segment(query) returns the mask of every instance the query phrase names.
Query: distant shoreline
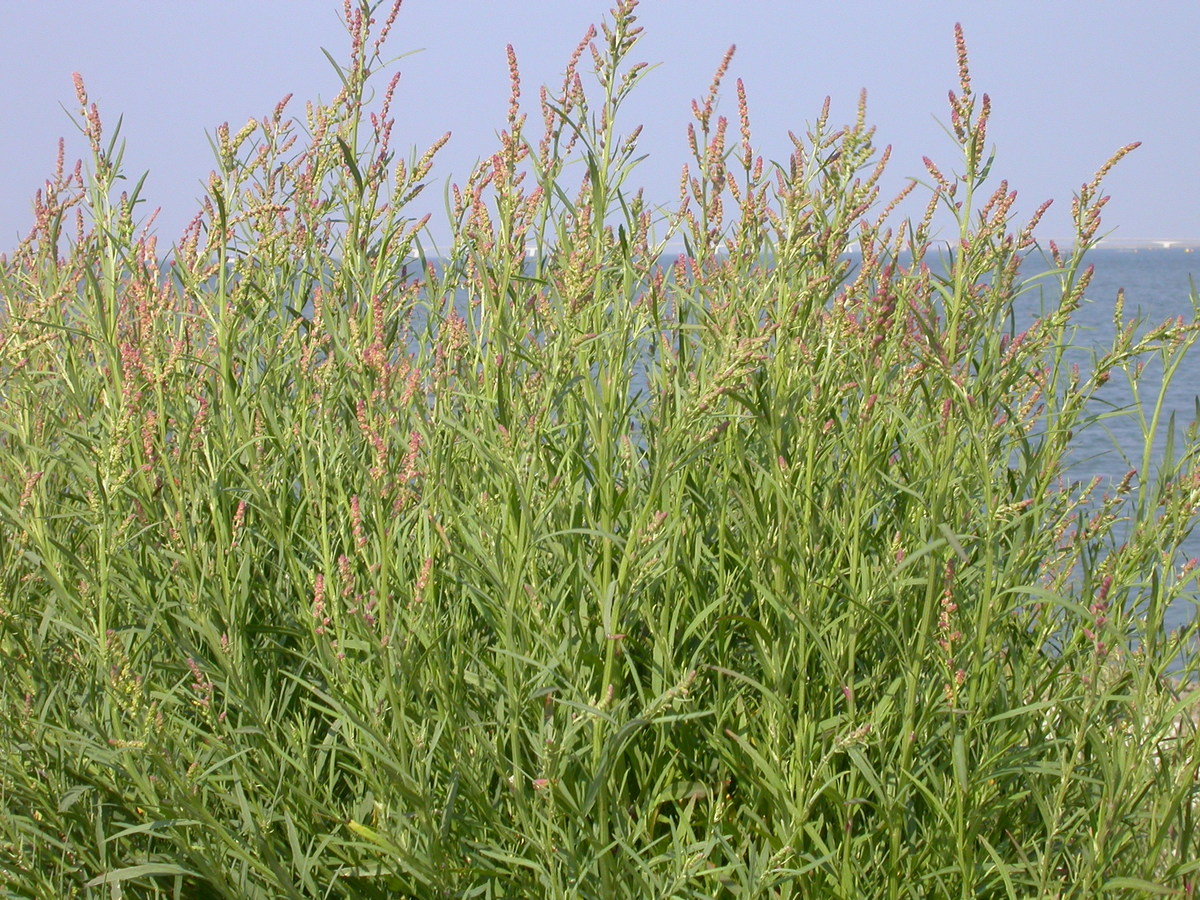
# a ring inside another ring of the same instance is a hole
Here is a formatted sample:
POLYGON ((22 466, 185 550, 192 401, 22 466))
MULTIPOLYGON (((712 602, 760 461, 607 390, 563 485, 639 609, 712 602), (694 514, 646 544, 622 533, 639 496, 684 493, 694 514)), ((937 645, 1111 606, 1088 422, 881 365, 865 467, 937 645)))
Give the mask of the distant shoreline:
POLYGON ((1134 239, 1113 238, 1100 241, 1097 245, 1097 249, 1147 250, 1162 249, 1183 250, 1190 251, 1200 249, 1200 239, 1134 239))

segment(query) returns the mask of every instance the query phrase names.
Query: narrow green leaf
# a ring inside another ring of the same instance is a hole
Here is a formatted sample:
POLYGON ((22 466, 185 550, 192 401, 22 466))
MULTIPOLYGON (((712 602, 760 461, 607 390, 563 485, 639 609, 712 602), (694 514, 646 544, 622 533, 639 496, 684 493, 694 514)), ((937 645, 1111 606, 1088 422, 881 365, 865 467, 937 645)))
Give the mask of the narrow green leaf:
POLYGON ((174 864, 142 864, 109 871, 86 882, 85 887, 94 887, 102 885, 114 885, 128 880, 164 876, 193 876, 198 874, 190 869, 174 864))
POLYGON ((363 193, 364 183, 357 162, 351 149, 347 143, 342 137, 338 136, 336 139, 340 149, 341 149, 344 162, 349 169, 359 193, 363 193))

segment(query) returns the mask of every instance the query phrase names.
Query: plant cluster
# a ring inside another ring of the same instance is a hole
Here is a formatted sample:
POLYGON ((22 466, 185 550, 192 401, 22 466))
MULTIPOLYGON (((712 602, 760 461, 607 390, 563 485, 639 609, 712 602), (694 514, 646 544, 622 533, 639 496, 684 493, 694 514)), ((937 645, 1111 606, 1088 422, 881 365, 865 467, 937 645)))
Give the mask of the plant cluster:
POLYGON ((733 120, 717 113, 731 50, 694 112, 677 204, 662 208, 631 188, 639 131, 621 132, 620 107, 648 70, 630 59, 639 38, 634 0, 622 0, 575 48, 560 86, 541 92, 531 126, 511 48, 512 105, 496 150, 448 195, 453 241, 435 257, 417 209, 440 143, 405 158, 392 147, 394 78, 373 92, 398 6, 345 4, 351 49, 336 99, 215 131, 216 164, 199 214, 164 259, 137 211, 141 184, 122 194, 121 145, 76 81, 89 162, 57 171, 36 199, 33 231, 0 265, 0 879, 9 897, 925 897, 1192 896, 1200 879, 1200 743, 1186 690, 1197 673, 1196 624, 1167 635, 1163 612, 1197 600, 1195 563, 1178 558, 1200 503, 1196 433, 1152 469, 1151 442, 1162 407, 1147 397, 1146 464, 1117 485, 1072 482, 1065 462, 1075 433, 1096 423, 1092 400, 1114 373, 1136 381, 1147 359, 1175 367, 1196 341, 1198 321, 1144 327, 1115 308, 1116 336, 1086 372, 1069 365, 1072 314, 1088 293, 1087 252, 1097 241, 1107 163, 1075 199, 1076 242, 1030 278, 1037 219, 1014 225, 1009 185, 990 183, 989 99, 972 91, 961 30, 949 128, 960 154, 951 170, 930 162, 926 215, 901 224, 877 187, 885 164, 861 104, 854 122, 835 128, 828 103, 781 165, 756 155, 742 81, 733 120), (1040 289, 1044 311, 1018 334, 1013 304, 1040 289), (936 210, 949 209, 959 230, 945 251, 931 235, 936 210))

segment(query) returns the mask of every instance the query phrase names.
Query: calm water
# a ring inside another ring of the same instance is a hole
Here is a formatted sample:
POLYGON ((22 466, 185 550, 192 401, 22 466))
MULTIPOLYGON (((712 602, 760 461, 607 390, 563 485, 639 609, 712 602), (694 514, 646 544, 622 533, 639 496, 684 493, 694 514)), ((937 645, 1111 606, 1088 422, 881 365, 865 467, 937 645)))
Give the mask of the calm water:
MULTIPOLYGON (((1091 364, 1091 348, 1105 348, 1112 342, 1114 302, 1120 289, 1125 290, 1125 317, 1144 318, 1147 327, 1178 316, 1191 320, 1190 278, 1200 279, 1200 253, 1177 249, 1147 250, 1096 250, 1088 257, 1097 269, 1083 303, 1073 318, 1078 329, 1074 339, 1080 350, 1072 357, 1084 370, 1091 364)), ((1101 430, 1081 436, 1076 465, 1082 475, 1123 476, 1131 465, 1140 468, 1142 437, 1137 419, 1116 415, 1106 421, 1108 434, 1101 430), (1121 458, 1122 451, 1135 457, 1127 462, 1121 458)), ((1175 412, 1178 438, 1197 413, 1195 406, 1200 389, 1200 353, 1192 353, 1168 385, 1158 443, 1162 446, 1166 433, 1166 416, 1175 412)), ((1134 401, 1123 376, 1118 375, 1101 391, 1096 409, 1129 407, 1134 401)), ((1154 362, 1147 366, 1141 391, 1143 401, 1155 402, 1161 381, 1161 366, 1154 362)), ((1027 309, 1036 311, 1038 298, 1032 293, 1024 299, 1027 309)), ((1033 275, 1038 270, 1030 264, 1025 271, 1033 275)), ((1183 447, 1177 442, 1176 455, 1183 447)))
MULTIPOLYGON (((1113 309, 1118 290, 1125 288, 1125 316, 1140 315, 1150 326, 1180 315, 1190 321, 1192 312, 1190 277, 1200 283, 1200 251, 1175 248, 1130 250, 1108 249, 1094 251, 1088 256, 1097 269, 1075 321, 1079 327, 1075 343, 1082 348, 1110 346, 1113 336, 1113 309)), ((1141 471, 1143 439, 1138 418, 1117 414, 1078 436, 1071 474, 1083 481, 1097 475, 1116 483, 1133 467, 1141 471)), ((1196 416, 1200 393, 1200 346, 1184 362, 1168 385, 1160 426, 1156 433, 1152 468, 1156 471, 1166 445, 1169 416, 1175 413, 1175 458, 1186 452, 1185 431, 1196 416)), ((1093 412, 1131 407, 1133 401, 1126 378, 1116 374, 1098 395, 1093 412)), ((1148 364, 1140 390, 1147 420, 1158 395, 1162 372, 1161 365, 1148 364)), ((1168 617, 1167 627, 1179 627, 1195 615, 1194 606, 1177 606, 1168 617)), ((1184 559, 1200 556, 1200 533, 1193 535, 1183 549, 1184 559)), ((1074 356, 1082 368, 1088 367, 1091 355, 1082 350, 1074 356)), ((1032 309, 1036 309, 1037 298, 1026 298, 1032 309)), ((1027 275, 1037 271, 1029 265, 1027 275)))

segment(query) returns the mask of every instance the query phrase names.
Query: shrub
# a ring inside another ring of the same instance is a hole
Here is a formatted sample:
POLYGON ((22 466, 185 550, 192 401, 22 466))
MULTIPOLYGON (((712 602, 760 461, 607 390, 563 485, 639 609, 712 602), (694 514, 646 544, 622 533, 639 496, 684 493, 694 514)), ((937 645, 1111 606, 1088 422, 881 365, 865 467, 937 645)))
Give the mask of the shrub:
POLYGON ((1008 185, 989 186, 988 98, 972 91, 962 36, 949 124, 961 154, 951 171, 930 163, 925 217, 899 223, 876 187, 884 166, 861 106, 854 124, 833 128, 828 104, 780 166, 755 155, 742 82, 735 124, 714 111, 728 56, 695 111, 678 204, 661 209, 630 188, 638 133, 618 131, 620 106, 642 77, 633 0, 623 0, 574 50, 561 89, 541 94, 542 135, 530 137, 512 50, 512 107, 498 147, 451 196, 451 246, 433 257, 417 211, 439 144, 403 160, 391 146, 393 78, 374 107, 368 87, 399 3, 376 29, 374 5, 346 9, 352 51, 333 102, 216 131, 216 163, 200 213, 163 261, 133 191, 118 194, 122 150, 77 82, 88 166, 58 170, 37 198, 34 230, 3 263, 0 347, 0 638, 5 674, 0 694, 0 868, 10 896, 408 897, 1030 897, 1193 893, 1198 878, 1197 737, 1186 691, 1196 675, 1196 622, 1168 636, 1163 611, 1196 600, 1196 571, 1176 558, 1200 501, 1194 429, 1183 452, 1109 487, 1071 482, 1064 460, 1106 380, 1158 357, 1170 373, 1197 339, 1196 320, 1140 329, 1116 306, 1116 338, 1085 372, 1064 362, 1099 228, 1104 168, 1075 197, 1076 241, 1030 277, 1037 219, 1014 227, 1008 185), (1039 285, 1053 300, 1023 333, 1014 333, 1014 303, 1039 285), (942 253, 930 232, 936 209, 950 209, 960 231, 942 253))

